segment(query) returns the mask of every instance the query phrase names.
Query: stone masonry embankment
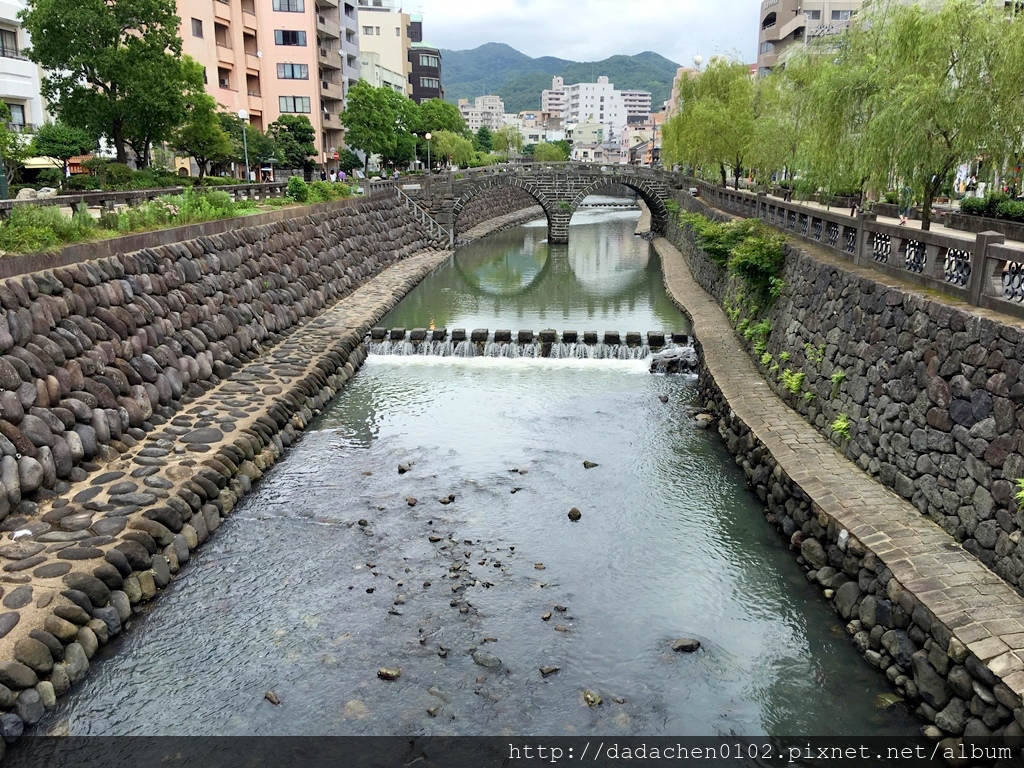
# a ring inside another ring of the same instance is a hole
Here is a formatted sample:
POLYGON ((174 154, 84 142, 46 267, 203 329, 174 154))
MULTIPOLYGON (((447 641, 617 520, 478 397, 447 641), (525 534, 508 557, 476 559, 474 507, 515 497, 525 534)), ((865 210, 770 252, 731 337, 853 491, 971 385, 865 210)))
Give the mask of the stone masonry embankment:
MULTIPOLYGON (((1020 321, 913 290, 803 246, 790 246, 784 274, 785 292, 768 314, 773 331, 768 343, 769 363, 758 364, 772 388, 822 433, 830 436, 848 458, 928 516, 1013 587, 1024 588, 1024 516, 1015 503, 1016 482, 1024 476, 1024 337, 1020 321), (804 374, 803 390, 795 396, 786 391, 777 372, 768 370, 774 365, 804 374), (850 421, 850 439, 835 434, 830 427, 841 414, 850 421)), ((696 280, 719 301, 735 304, 737 287, 713 262, 689 256, 696 280)), ((685 194, 679 202, 702 213, 718 215, 685 194)), ((677 226, 672 237, 677 244, 687 240, 677 226)))
MULTIPOLYGON (((688 231, 673 227, 668 235, 680 248, 658 238, 668 292, 693 319, 701 363, 699 387, 704 404, 719 417, 719 430, 759 497, 765 502, 769 521, 778 527, 798 552, 812 582, 819 584, 844 619, 853 641, 871 665, 879 669, 930 724, 923 729, 930 738, 999 745, 1024 745, 1024 598, 909 501, 885 487, 851 461, 774 392, 718 303, 735 299, 735 293, 716 295, 715 290, 736 290, 694 243, 688 231)), ((776 354, 802 351, 789 334, 794 322, 783 297, 774 328, 776 354)), ((834 300, 826 278, 814 269, 808 282, 829 300, 834 300)), ((803 256, 791 255, 786 281, 799 280, 793 264, 807 266, 803 256)), ((827 361, 833 340, 821 339, 827 361)), ((894 289, 878 286, 883 295, 894 289)))
POLYGON ((135 608, 165 586, 261 474, 356 371, 364 358, 362 340, 370 326, 450 253, 437 249, 416 218, 394 199, 375 199, 247 218, 243 229, 211 224, 212 234, 177 243, 156 232, 153 247, 12 278, 0 283, 0 324, 2 517, 0 523, 0 753, 84 674, 98 648, 119 633, 135 608))
POLYGON ((460 239, 467 237, 472 230, 480 224, 500 218, 512 216, 507 226, 536 218, 544 217, 544 212, 535 198, 523 190, 514 187, 500 188, 492 193, 485 192, 470 200, 460 214, 456 223, 456 231, 460 239))

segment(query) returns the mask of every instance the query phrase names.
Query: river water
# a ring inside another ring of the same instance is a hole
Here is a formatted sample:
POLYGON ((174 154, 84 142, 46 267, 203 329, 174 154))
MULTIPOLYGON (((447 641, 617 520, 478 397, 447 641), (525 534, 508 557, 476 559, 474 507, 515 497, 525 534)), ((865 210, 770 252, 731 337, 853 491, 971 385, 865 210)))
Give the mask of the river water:
MULTIPOLYGON (((772 528, 717 435, 693 426, 696 385, 692 376, 651 376, 642 361, 371 357, 322 418, 260 483, 160 600, 95 659, 93 672, 42 723, 44 731, 82 735, 438 735, 453 734, 874 735, 909 736, 919 725, 904 710, 881 711, 875 698, 889 690, 883 678, 859 659, 840 623, 772 528), (681 636, 699 639, 703 648, 694 654, 673 653, 670 643, 681 636), (402 670, 394 682, 377 677, 382 666, 402 670), (587 706, 585 690, 602 698, 601 706, 587 706), (276 707, 263 698, 271 689, 282 702, 276 707), (566 515, 575 506, 583 516, 576 523, 566 515)), ((548 249, 541 224, 517 228, 466 249, 424 282, 386 318, 383 325, 596 330, 684 330, 688 324, 664 295, 654 252, 632 233, 637 215, 603 211, 575 216, 568 249, 548 249)))

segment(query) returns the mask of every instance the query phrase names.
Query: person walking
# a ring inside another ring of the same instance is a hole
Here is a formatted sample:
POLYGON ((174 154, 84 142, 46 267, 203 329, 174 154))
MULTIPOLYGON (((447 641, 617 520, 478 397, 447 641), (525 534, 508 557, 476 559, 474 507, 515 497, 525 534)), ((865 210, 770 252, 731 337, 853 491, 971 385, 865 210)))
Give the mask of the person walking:
POLYGON ((913 202, 913 193, 909 186, 904 184, 900 191, 898 200, 899 204, 898 210, 900 219, 899 225, 906 225, 913 202))

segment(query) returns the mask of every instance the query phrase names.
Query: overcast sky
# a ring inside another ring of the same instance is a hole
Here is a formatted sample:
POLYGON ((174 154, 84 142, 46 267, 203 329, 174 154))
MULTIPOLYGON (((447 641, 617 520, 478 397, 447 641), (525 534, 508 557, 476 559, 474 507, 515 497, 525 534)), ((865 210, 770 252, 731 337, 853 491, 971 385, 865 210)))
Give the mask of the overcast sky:
POLYGON ((471 49, 488 42, 505 43, 532 57, 551 56, 577 61, 597 61, 616 54, 635 54, 649 49, 683 65, 690 65, 695 54, 701 54, 706 61, 713 53, 735 53, 750 64, 756 60, 760 0, 411 0, 395 0, 408 13, 423 13, 424 39, 435 46, 456 50, 471 49))

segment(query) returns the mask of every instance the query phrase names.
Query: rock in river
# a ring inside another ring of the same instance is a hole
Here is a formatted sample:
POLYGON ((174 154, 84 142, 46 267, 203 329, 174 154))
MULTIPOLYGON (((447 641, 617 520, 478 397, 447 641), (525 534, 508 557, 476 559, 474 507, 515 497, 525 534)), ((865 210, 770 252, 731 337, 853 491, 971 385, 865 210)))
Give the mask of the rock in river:
POLYGON ((397 667, 381 667, 376 674, 381 680, 393 681, 398 679, 401 675, 401 669, 397 667))
POLYGON ((575 522, 580 520, 582 516, 579 509, 573 506, 568 513, 568 517, 571 521, 575 522))
POLYGON ((693 638, 681 638, 676 640, 672 644, 672 650, 678 652, 691 653, 697 651, 701 646, 700 642, 693 638))
POLYGON ((492 654, 480 651, 474 651, 472 655, 474 662, 478 665, 487 668, 498 668, 502 666, 502 662, 500 658, 492 654))

